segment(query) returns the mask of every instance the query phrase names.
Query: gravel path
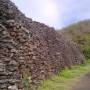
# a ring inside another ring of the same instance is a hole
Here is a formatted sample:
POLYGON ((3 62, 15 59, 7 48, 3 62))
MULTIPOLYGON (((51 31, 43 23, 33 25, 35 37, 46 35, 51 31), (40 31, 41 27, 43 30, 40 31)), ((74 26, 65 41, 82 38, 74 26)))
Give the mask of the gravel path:
POLYGON ((90 90, 90 73, 89 73, 85 75, 81 80, 76 83, 76 85, 71 89, 74 90, 90 90))

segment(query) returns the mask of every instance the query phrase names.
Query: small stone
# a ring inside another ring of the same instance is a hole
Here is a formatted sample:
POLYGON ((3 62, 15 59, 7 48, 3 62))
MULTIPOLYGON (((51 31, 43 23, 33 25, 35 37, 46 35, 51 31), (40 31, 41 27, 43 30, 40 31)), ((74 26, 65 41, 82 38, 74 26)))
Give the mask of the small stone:
POLYGON ((11 49, 12 54, 13 53, 17 53, 17 50, 15 49, 11 49))
POLYGON ((9 65, 13 65, 17 66, 18 64, 15 60, 11 60, 13 61, 10 61, 9 65))
POLYGON ((9 85, 8 90, 18 90, 18 87, 15 85, 11 86, 10 87, 9 85))
POLYGON ((0 63, 0 72, 3 72, 5 69, 5 65, 2 63, 0 63))
POLYGON ((12 36, 16 36, 16 33, 15 32, 11 32, 10 35, 12 36))

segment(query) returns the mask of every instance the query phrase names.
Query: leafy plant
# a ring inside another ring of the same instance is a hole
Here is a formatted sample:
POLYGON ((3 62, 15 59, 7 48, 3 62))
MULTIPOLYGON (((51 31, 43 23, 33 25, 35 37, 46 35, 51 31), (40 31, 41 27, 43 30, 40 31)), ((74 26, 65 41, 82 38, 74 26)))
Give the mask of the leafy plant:
POLYGON ((31 77, 26 74, 24 74, 22 78, 23 83, 24 87, 25 90, 30 90, 31 86, 30 88, 31 77))
POLYGON ((76 38, 74 38, 74 41, 78 43, 80 46, 87 60, 88 59, 90 58, 90 34, 84 34, 82 35, 76 36, 76 38))

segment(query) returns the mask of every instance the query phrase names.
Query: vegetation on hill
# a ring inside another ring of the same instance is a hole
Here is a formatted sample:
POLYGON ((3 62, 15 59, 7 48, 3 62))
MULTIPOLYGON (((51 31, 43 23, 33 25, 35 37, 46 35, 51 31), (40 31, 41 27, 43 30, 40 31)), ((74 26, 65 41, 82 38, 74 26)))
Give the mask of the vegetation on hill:
POLYGON ((64 30, 60 30, 57 32, 61 33, 67 38, 74 41, 75 42, 79 44, 86 58, 89 59, 90 57, 90 20, 85 20, 87 21, 80 22, 76 24, 74 24, 68 27, 63 29, 64 30))

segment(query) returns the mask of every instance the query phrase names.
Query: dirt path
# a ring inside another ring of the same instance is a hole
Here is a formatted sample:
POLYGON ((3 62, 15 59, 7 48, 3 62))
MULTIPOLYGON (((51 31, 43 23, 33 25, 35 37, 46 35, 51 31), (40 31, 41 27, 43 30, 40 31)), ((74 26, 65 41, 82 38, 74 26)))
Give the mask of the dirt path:
POLYGON ((86 74, 79 82, 77 82, 75 86, 73 86, 72 90, 90 90, 90 73, 86 74))

